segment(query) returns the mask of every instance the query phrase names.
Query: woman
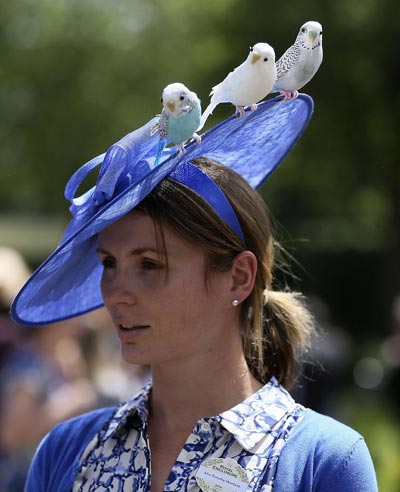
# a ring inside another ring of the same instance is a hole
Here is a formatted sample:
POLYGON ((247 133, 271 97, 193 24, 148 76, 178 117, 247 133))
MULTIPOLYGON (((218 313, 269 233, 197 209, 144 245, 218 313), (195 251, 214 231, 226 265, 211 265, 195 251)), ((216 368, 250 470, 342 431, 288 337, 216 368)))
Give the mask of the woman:
MULTIPOLYGON (((296 404, 287 391, 294 382, 298 355, 308 347, 314 327, 309 313, 298 295, 272 290, 273 242, 263 202, 245 180, 225 163, 244 163, 242 175, 261 158, 268 163, 264 176, 276 166, 296 140, 310 117, 310 100, 304 96, 284 105, 270 100, 242 120, 233 118, 205 135, 200 147, 189 147, 183 158, 164 160, 157 169, 150 169, 154 145, 138 146, 133 134, 101 157, 103 165, 96 188, 84 198, 72 200, 73 219, 58 250, 42 265, 14 302, 13 317, 30 324, 78 314, 104 301, 119 336, 123 358, 130 363, 151 365, 152 381, 135 397, 117 408, 101 409, 59 425, 43 441, 34 458, 27 485, 27 492, 40 491, 215 491, 376 491, 377 487, 371 459, 362 437, 342 424, 296 404), (258 145, 243 138, 256 130, 258 145), (224 166, 211 159, 217 151, 224 159, 224 166), (116 160, 123 166, 115 179, 116 160), (96 251, 100 269, 92 263, 96 251), (308 114, 299 126, 300 115, 308 114)), ((74 179, 67 185, 67 196, 78 187, 74 179)), ((78 174, 80 180, 90 164, 78 174)))

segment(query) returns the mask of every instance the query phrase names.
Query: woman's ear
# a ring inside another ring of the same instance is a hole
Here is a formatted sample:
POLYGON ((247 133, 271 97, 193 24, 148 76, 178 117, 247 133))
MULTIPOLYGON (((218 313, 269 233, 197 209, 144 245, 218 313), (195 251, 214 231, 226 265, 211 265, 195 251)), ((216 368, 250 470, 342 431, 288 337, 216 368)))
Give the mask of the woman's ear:
POLYGON ((240 303, 244 301, 250 294, 254 286, 257 270, 257 260, 254 254, 250 251, 243 251, 234 258, 231 269, 232 279, 231 289, 230 293, 232 297, 232 300, 236 300, 240 303))

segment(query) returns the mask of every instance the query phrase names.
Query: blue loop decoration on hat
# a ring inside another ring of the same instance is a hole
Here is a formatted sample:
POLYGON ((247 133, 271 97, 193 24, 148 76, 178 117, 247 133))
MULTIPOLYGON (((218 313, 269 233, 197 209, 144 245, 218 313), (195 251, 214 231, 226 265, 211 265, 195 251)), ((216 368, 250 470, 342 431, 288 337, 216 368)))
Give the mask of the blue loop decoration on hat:
MULTIPOLYGON (((270 99, 260 104, 256 111, 247 111, 242 118, 230 117, 204 134, 200 146, 193 142, 188 144, 184 155, 177 155, 174 148, 167 148, 163 151, 160 164, 154 167, 159 136, 150 137, 148 133, 156 118, 151 119, 147 124, 124 137, 105 153, 93 159, 79 169, 68 182, 65 195, 71 203, 72 218, 58 247, 33 274, 18 294, 11 307, 12 318, 17 322, 29 325, 40 325, 74 317, 102 306, 100 283, 102 267, 96 255, 97 233, 133 209, 165 176, 184 176, 177 170, 199 156, 216 160, 242 175, 253 188, 257 188, 276 168, 302 134, 313 112, 313 101, 308 95, 300 94, 298 98, 286 103, 280 102, 281 97, 270 99), (84 177, 101 164, 97 185, 79 197, 74 197, 84 177)), ((224 208, 223 201, 213 199, 214 191, 207 192, 210 178, 200 186, 199 175, 196 171, 193 180, 185 183, 200 194, 240 236, 240 230, 234 222, 237 218, 232 209, 224 208)))
POLYGON ((158 137, 151 137, 151 130, 158 123, 159 117, 155 117, 142 127, 130 133, 114 144, 103 154, 94 158, 80 168, 72 175, 65 188, 65 197, 71 202, 70 211, 74 218, 67 228, 63 236, 62 242, 74 231, 79 223, 83 224, 100 209, 101 205, 111 200, 117 193, 117 188, 122 190, 133 183, 129 171, 132 167, 134 171, 133 180, 141 177, 147 173, 150 163, 140 158, 152 148, 158 137), (96 185, 79 197, 75 197, 77 190, 89 173, 101 164, 101 166, 96 185))

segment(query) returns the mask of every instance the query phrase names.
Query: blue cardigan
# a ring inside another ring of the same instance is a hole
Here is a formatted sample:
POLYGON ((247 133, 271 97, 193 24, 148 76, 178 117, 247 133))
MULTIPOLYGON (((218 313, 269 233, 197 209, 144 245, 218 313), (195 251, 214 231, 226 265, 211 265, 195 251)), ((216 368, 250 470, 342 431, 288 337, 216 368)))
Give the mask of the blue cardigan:
MULTIPOLYGON (((371 458, 363 438, 357 432, 333 419, 308 409, 303 419, 293 429, 281 453, 278 466, 274 492, 378 492, 376 478, 371 458)), ((79 457, 95 434, 99 431, 114 412, 116 408, 105 408, 88 413, 58 425, 45 437, 37 451, 30 470, 26 486, 26 492, 70 492, 79 466, 79 457)))

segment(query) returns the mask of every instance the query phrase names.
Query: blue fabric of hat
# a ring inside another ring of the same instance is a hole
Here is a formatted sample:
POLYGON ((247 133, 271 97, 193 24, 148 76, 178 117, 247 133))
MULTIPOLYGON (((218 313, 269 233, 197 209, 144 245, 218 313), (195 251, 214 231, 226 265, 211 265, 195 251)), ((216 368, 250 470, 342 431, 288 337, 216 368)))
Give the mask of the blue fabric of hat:
POLYGON ((57 248, 32 275, 18 294, 11 307, 11 315, 16 322, 33 326, 56 322, 86 313, 103 305, 100 289, 102 267, 96 253, 97 233, 130 211, 148 195, 161 180, 168 176, 187 185, 205 199, 245 243, 240 226, 229 202, 217 185, 203 172, 190 164, 191 160, 201 156, 216 160, 237 172, 254 188, 258 188, 275 169, 300 137, 312 116, 313 102, 309 96, 300 93, 299 98, 283 103, 280 96, 261 103, 255 111, 248 111, 240 118, 232 116, 205 133, 199 146, 194 142, 187 144, 184 155, 177 155, 174 148, 165 149, 160 163, 154 167, 156 151, 159 139, 157 135, 150 137, 150 130, 158 119, 151 119, 147 124, 124 137, 110 148, 81 167, 71 178, 66 187, 65 196, 71 203, 70 210, 73 216, 57 248), (75 197, 80 184, 97 166, 101 166, 96 185, 81 196, 75 197))

